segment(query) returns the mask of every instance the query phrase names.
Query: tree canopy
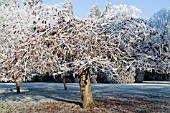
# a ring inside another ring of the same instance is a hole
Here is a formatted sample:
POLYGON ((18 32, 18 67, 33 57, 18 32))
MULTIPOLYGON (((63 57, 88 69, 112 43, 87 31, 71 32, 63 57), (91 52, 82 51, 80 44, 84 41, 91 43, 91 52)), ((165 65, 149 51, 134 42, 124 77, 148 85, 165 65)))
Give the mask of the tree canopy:
POLYGON ((141 70, 155 71, 161 73, 170 73, 170 45, 169 47, 170 39, 167 37, 159 34, 158 31, 149 26, 149 24, 138 16, 140 10, 135 7, 131 6, 130 7, 123 4, 116 6, 107 5, 108 10, 104 14, 107 12, 107 17, 102 17, 97 5, 95 5, 91 11, 89 18, 85 19, 79 19, 74 16, 71 3, 67 2, 60 8, 56 6, 50 6, 42 5, 39 7, 34 6, 26 10, 19 7, 0 9, 0 16, 2 19, 1 24, 1 35, 0 39, 2 43, 0 50, 1 57, 0 61, 1 67, 1 74, 5 76, 14 76, 20 73, 27 75, 27 73, 38 73, 43 75, 47 72, 54 74, 58 74, 70 72, 74 75, 78 73, 79 70, 88 68, 89 67, 93 68, 93 72, 102 75, 101 73, 105 73, 106 78, 113 83, 129 83, 134 82, 135 70, 137 67, 141 70))

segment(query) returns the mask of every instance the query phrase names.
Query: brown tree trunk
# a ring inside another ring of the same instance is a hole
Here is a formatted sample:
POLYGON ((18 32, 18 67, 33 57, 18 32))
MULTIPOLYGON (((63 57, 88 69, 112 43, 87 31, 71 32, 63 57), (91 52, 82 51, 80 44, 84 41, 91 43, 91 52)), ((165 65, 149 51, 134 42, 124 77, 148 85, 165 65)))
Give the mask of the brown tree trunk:
POLYGON ((64 86, 64 90, 68 90, 67 89, 66 83, 65 76, 63 73, 62 76, 64 86))
POLYGON ((21 79, 21 75, 18 75, 16 78, 16 85, 17 93, 20 93, 20 85, 21 79))
POLYGON ((90 71, 88 67, 87 69, 80 72, 79 73, 79 80, 80 90, 82 101, 82 107, 85 109, 89 109, 94 107, 93 96, 92 95, 90 83, 90 71))

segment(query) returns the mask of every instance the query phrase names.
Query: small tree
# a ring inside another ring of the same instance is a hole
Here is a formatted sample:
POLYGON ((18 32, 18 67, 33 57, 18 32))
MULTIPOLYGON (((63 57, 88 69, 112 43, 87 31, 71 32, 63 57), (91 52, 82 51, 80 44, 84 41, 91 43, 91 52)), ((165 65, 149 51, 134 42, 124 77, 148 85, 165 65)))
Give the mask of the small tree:
POLYGON ((109 2, 106 6, 106 7, 102 15, 102 17, 110 16, 113 12, 113 7, 111 2, 109 2))
POLYGON ((90 11, 89 16, 88 14, 88 18, 99 19, 101 17, 101 13, 98 5, 96 5, 98 4, 94 5, 90 11))

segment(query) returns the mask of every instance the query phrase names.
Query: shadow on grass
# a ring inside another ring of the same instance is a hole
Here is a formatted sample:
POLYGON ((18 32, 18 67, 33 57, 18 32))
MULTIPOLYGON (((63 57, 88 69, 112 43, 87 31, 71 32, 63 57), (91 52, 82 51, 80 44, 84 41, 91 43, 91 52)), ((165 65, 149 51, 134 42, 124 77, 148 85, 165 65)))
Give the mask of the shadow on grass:
POLYGON ((14 88, 2 89, 5 91, 1 92, 0 93, 0 101, 8 101, 21 102, 25 103, 26 102, 35 102, 54 101, 52 102, 58 101, 72 104, 79 105, 81 107, 82 107, 81 98, 80 99, 80 94, 79 90, 74 89, 63 90, 65 89, 51 88, 28 88, 22 89, 22 86, 21 89, 21 93, 16 93, 16 89, 14 88))

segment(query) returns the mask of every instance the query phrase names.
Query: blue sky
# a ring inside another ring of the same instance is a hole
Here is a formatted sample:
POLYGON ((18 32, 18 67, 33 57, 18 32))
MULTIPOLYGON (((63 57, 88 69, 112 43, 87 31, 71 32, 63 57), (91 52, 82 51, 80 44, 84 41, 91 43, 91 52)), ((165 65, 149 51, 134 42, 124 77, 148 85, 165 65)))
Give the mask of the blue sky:
MULTIPOLYGON (((85 18, 87 17, 89 12, 91 8, 94 4, 98 4, 100 8, 101 12, 103 12, 107 3, 111 1, 113 5, 117 5, 121 3, 125 3, 124 4, 136 6, 137 8, 141 9, 142 12, 141 17, 145 19, 149 19, 154 13, 163 8, 170 8, 170 1, 168 0, 69 0, 72 1, 74 9, 74 13, 76 17, 81 18, 85 18)), ((55 4, 62 3, 65 1, 63 0, 43 0, 43 4, 53 5, 55 4)))

